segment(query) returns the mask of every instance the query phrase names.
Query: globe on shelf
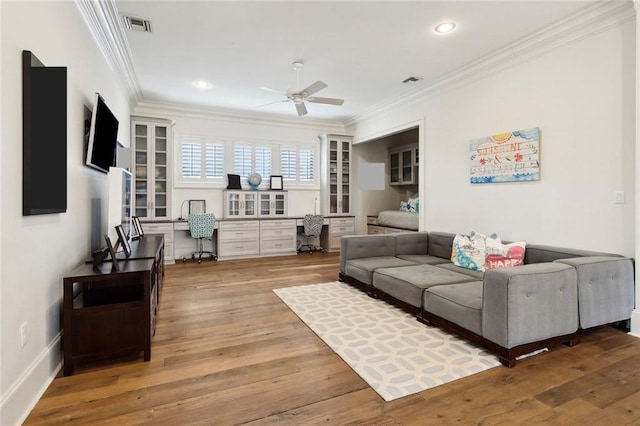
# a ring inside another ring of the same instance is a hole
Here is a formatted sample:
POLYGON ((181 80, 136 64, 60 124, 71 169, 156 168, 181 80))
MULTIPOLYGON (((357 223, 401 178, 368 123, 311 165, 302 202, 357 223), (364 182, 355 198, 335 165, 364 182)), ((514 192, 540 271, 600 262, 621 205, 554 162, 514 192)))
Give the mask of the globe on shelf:
POLYGON ((262 181, 262 178, 260 174, 254 172, 248 176, 248 183, 249 183, 252 190, 257 190, 262 181))

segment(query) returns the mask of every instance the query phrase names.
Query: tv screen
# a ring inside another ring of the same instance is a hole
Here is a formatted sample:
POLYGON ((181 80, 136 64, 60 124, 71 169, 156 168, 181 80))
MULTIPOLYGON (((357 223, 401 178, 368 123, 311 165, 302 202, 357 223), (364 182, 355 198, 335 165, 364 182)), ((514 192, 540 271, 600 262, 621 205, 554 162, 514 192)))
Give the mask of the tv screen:
POLYGON ((115 166, 115 157, 119 122, 107 106, 102 97, 96 92, 89 132, 89 137, 87 151, 86 164, 91 167, 108 174, 109 167, 115 166))
POLYGON ((22 53, 23 65, 23 216, 66 212, 67 208, 67 67, 46 67, 29 50, 22 53))

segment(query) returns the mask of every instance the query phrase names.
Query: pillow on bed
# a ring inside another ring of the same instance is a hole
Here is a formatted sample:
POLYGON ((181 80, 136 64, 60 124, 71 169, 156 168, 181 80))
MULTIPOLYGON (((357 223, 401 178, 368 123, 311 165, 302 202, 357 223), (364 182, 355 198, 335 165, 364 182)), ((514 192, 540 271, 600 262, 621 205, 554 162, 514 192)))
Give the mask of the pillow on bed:
POLYGON ((419 210, 419 198, 409 198, 408 201, 401 201, 400 204, 400 209, 401 211, 405 211, 417 213, 419 210))

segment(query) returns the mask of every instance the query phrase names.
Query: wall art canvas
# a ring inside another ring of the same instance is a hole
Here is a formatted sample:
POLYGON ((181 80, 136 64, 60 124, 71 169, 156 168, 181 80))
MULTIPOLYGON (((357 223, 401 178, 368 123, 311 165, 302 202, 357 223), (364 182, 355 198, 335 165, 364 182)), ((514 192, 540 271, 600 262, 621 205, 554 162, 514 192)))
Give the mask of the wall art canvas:
POLYGON ((539 127, 509 132, 471 140, 470 145, 470 180, 471 184, 482 183, 532 181, 540 180, 539 144, 539 127))

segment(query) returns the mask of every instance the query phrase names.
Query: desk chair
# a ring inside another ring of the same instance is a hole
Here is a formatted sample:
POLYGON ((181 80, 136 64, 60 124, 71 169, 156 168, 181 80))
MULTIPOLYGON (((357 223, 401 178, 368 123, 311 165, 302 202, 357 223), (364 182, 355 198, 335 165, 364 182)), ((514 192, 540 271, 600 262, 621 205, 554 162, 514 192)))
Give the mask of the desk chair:
POLYGON ((316 214, 308 214, 304 216, 303 223, 303 229, 304 235, 306 239, 306 243, 302 244, 298 248, 297 253, 299 254, 302 250, 303 247, 307 247, 309 250, 309 254, 312 255, 314 251, 320 251, 323 253, 327 252, 324 248, 316 246, 310 241, 317 238, 319 241, 324 221, 324 216, 316 214))
MULTIPOLYGON (((213 234, 215 225, 215 215, 212 213, 201 213, 195 214, 189 214, 189 225, 191 237, 198 240, 198 251, 193 253, 190 258, 195 259, 198 254, 198 263, 201 263, 203 254, 210 254, 211 259, 217 260, 217 255, 212 252, 204 250, 204 240, 209 239, 210 240, 213 234)), ((186 262, 186 257, 183 257, 183 262, 186 262)))

